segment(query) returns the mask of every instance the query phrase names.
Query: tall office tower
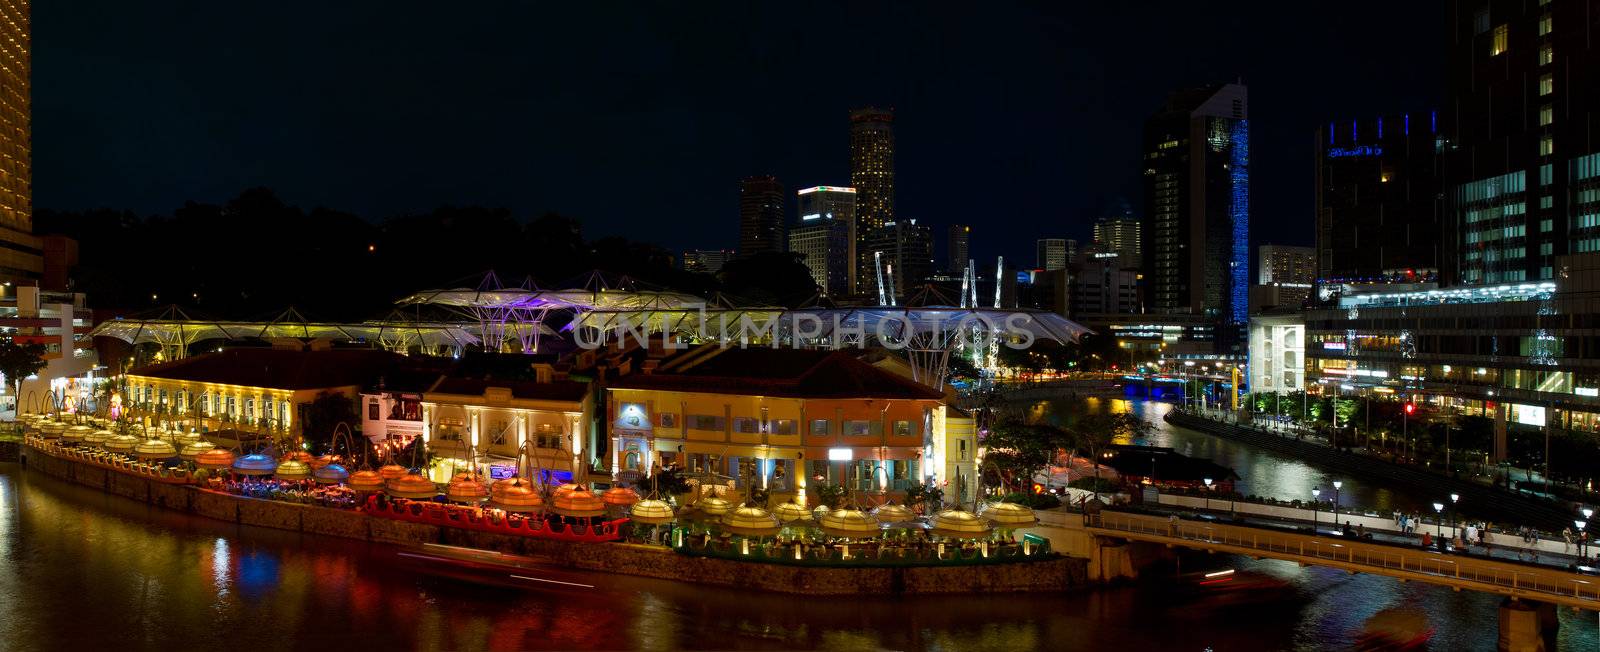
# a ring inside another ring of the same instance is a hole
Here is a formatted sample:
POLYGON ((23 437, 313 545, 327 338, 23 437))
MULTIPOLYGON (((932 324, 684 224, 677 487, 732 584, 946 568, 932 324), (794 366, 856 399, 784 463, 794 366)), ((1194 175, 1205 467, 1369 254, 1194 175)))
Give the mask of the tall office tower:
POLYGON ((1124 216, 1104 217, 1097 220, 1093 228, 1094 243, 1101 251, 1117 254, 1121 265, 1137 268, 1141 265, 1141 255, 1142 247, 1140 222, 1129 214, 1124 216))
POLYGON ((1308 285, 1316 279, 1316 249, 1309 247, 1266 244, 1258 247, 1258 283, 1265 285, 1275 283, 1291 283, 1308 285))
POLYGON ((870 249, 865 245, 876 231, 895 221, 894 201, 895 197, 893 112, 869 107, 850 111, 850 138, 851 184, 857 191, 856 206, 856 230, 858 261, 856 289, 859 294, 875 291, 874 270, 870 249))
POLYGON ((726 250, 690 250, 684 252, 682 259, 682 267, 685 271, 716 274, 724 264, 735 257, 735 252, 726 250))
POLYGON ((1435 112, 1378 117, 1366 120, 1337 121, 1317 129, 1316 142, 1317 280, 1367 282, 1390 280, 1431 281, 1439 268, 1442 212, 1439 136, 1435 112))
POLYGON ((1068 239, 1048 238, 1036 240, 1036 267, 1048 271, 1066 269, 1068 262, 1068 239))
POLYGON ((1144 231, 1143 256, 1149 290, 1147 308, 1154 313, 1199 315, 1218 327, 1216 340, 1219 353, 1241 353, 1248 313, 1249 129, 1246 87, 1237 83, 1177 91, 1145 125, 1144 171, 1146 211, 1150 227, 1144 231))
POLYGON ((1450 3, 1448 51, 1447 105, 1439 115, 1445 146, 1446 260, 1442 267, 1446 280, 1479 285, 1557 278, 1556 256, 1600 251, 1600 147, 1593 140, 1600 122, 1597 57, 1594 22, 1595 1, 1481 0, 1450 3))
POLYGON ((966 267, 970 258, 970 226, 956 224, 950 226, 947 231, 947 266, 945 271, 952 275, 960 274, 966 267))
MULTIPOLYGON (((904 296, 911 293, 933 273, 933 237, 931 228, 917 224, 914 219, 891 222, 876 231, 869 241, 866 257, 884 263, 883 276, 886 283, 891 281, 895 296, 904 296)), ((878 290, 878 270, 872 267, 872 274, 869 278, 870 293, 875 297, 878 290)))
POLYGON ((30 65, 31 59, 30 0, 0 0, 0 280, 30 283, 39 278, 43 268, 42 241, 32 235, 30 65))
POLYGON ((785 199, 783 185, 774 176, 757 176, 742 180, 740 191, 740 234, 739 255, 750 256, 765 252, 781 252, 785 249, 784 226, 784 209, 785 199))
POLYGON ((811 271, 813 278, 825 294, 832 296, 847 295, 853 293, 857 261, 855 235, 855 188, 818 186, 798 191, 799 222, 789 231, 789 251, 805 255, 804 262, 811 271))

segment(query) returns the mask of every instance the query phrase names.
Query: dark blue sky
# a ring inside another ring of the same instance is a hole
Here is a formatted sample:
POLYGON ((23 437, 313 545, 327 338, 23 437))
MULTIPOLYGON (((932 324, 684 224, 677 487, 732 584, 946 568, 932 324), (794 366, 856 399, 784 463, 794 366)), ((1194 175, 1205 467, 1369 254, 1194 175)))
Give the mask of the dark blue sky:
POLYGON ((525 217, 552 210, 583 220, 588 237, 617 234, 674 248, 731 247, 736 242, 737 181, 750 174, 775 173, 789 188, 848 183, 847 109, 858 104, 891 105, 898 111, 898 214, 935 225, 974 223, 974 254, 1032 258, 1032 239, 1048 236, 1086 237, 1094 217, 1124 196, 1142 215, 1138 171, 1142 122, 1174 87, 1243 79, 1251 92, 1253 231, 1257 242, 1312 242, 1312 132, 1321 121, 1432 108, 1442 95, 1443 8, 1436 2, 1369 2, 709 3, 579 3, 354 1, 202 2, 78 0, 34 3, 35 204, 42 209, 109 207, 163 214, 191 199, 219 203, 246 187, 264 185, 304 208, 321 205, 377 217, 453 204, 505 205, 525 217))

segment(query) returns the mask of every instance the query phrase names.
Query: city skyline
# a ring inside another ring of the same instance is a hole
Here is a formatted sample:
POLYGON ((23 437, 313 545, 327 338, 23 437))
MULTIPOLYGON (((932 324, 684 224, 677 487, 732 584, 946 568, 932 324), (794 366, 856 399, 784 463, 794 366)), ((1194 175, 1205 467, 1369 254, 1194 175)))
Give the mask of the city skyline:
MULTIPOLYGON (((358 19, 339 7, 317 23, 292 27, 307 46, 267 67, 269 34, 279 34, 281 18, 254 8, 198 7, 181 14, 108 6, 82 11, 95 17, 83 22, 50 6, 36 7, 35 103, 44 109, 36 129, 36 205, 47 209, 126 208, 142 214, 165 213, 188 201, 219 202, 253 185, 273 187, 289 204, 345 210, 374 219, 452 204, 505 206, 526 219, 552 210, 580 220, 594 235, 624 235, 675 251, 736 246, 726 226, 737 213, 736 179, 770 173, 794 187, 848 182, 847 110, 873 104, 896 109, 897 213, 939 230, 981 217, 1001 228, 981 228, 972 257, 1022 259, 1039 236, 1088 240, 1092 222, 1128 200, 1138 213, 1139 122, 1175 88, 1243 79, 1253 88, 1260 169, 1254 200, 1260 212, 1295 217, 1257 225, 1256 241, 1311 244, 1310 136, 1323 121, 1435 106, 1440 94, 1430 74, 1419 84, 1381 72, 1389 66, 1347 41, 1342 17, 1295 40, 1274 32, 1263 18, 1243 14, 1239 25, 1195 8, 1172 7, 1163 46, 1111 63, 1091 54, 1106 48, 1091 26, 1131 18, 1117 9, 992 10, 975 20, 844 7, 836 38, 864 44, 881 65, 802 97, 740 73, 757 64, 791 76, 844 68, 845 55, 808 49, 788 10, 769 9, 731 16, 771 37, 749 57, 707 58, 704 48, 750 48, 718 41, 696 49, 683 40, 682 18, 651 16, 662 29, 606 37, 617 53, 564 71, 545 71, 545 57, 512 49, 504 26, 548 25, 513 7, 487 17, 458 17, 438 38, 453 46, 407 73, 378 64, 396 56, 391 33, 403 33, 403 10, 354 35, 372 54, 353 57, 321 44, 333 29, 358 19), (417 103, 374 105, 374 84, 415 89, 447 67, 471 70, 417 103), (169 34, 134 60, 92 66, 134 33, 169 34), (1055 52, 1025 73, 1056 81, 1035 85, 1001 63, 1030 52, 1055 52), (937 56, 925 33, 971 34, 975 42, 937 56), (598 179, 634 177, 641 192, 619 195, 599 190, 598 179), (1229 36, 1218 49, 1183 24, 1210 22, 1229 36), (709 104, 737 92, 784 100, 716 108, 709 104), (1006 89, 1006 109, 977 102, 969 88, 1006 89), (207 35, 201 24, 245 24, 226 44, 207 35), (378 75, 344 87, 333 75, 354 65, 378 75), (1203 42, 1208 53, 1173 66, 1164 58, 1203 42), (656 220, 648 207, 658 201, 685 211, 678 219, 656 220), (444 138, 411 140, 396 137, 417 124, 444 138), (1306 71, 1291 72, 1284 49, 1307 56, 1306 71), (115 101, 146 86, 161 91, 139 102, 115 101), (649 120, 630 120, 640 101, 657 106, 649 120), (1001 25, 1033 24, 1025 33, 1000 39, 1001 25), (181 157, 209 162, 203 171, 175 167, 181 157), (206 61, 178 60, 197 48, 212 53, 206 61), (543 84, 497 82, 537 73, 543 84), (331 165, 341 167, 338 187, 324 183, 331 165), (302 156, 314 142, 333 146, 315 157, 302 156), (728 83, 726 88, 707 87, 703 74, 728 83), (175 124, 171 116, 190 114, 202 119, 175 124), (360 147, 377 154, 355 163, 360 147), (614 85, 602 80, 619 76, 634 83, 614 85)), ((1399 39, 1404 25, 1431 25, 1423 8, 1415 16, 1365 28, 1419 68, 1441 67, 1436 29, 1399 39)), ((564 9, 575 36, 591 23, 581 9, 564 9)), ((540 32, 543 44, 573 38, 540 32)))

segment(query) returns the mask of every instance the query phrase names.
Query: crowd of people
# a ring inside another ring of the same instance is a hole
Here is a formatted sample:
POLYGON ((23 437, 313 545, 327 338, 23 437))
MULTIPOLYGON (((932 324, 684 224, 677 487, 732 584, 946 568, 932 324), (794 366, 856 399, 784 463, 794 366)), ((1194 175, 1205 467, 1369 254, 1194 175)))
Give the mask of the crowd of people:
POLYGON ((214 476, 206 479, 205 485, 208 489, 240 496, 345 509, 355 509, 360 503, 358 495, 343 485, 323 485, 311 480, 285 480, 232 476, 214 476))

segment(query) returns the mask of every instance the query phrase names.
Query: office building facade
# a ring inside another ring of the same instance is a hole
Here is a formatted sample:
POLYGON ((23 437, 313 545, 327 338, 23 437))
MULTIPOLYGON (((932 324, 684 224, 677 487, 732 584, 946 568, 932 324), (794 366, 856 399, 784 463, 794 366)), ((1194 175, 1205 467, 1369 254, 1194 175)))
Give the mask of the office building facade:
POLYGON ((1249 126, 1246 88, 1238 83, 1175 92, 1161 110, 1146 122, 1144 166, 1146 212, 1149 228, 1144 231, 1143 254, 1148 295, 1147 310, 1159 314, 1198 315, 1218 325, 1218 352, 1241 354, 1248 313, 1249 126))
POLYGON ((868 108, 850 111, 850 141, 851 185, 856 189, 857 287, 857 291, 864 293, 874 290, 873 263, 867 241, 878 231, 895 221, 895 145, 893 127, 894 116, 892 110, 868 108))
POLYGON ((1554 279, 1556 256, 1600 251, 1600 148, 1592 138, 1600 124, 1596 103, 1597 50, 1593 42, 1593 2, 1491 0, 1476 3, 1454 2, 1449 9, 1447 104, 1439 115, 1444 138, 1445 197, 1447 208, 1447 282, 1489 285, 1554 279))
POLYGON ((757 176, 742 180, 740 190, 740 230, 739 255, 750 256, 766 252, 781 252, 785 250, 785 237, 784 206, 786 199, 783 186, 774 176, 757 176))
POLYGON ((917 224, 915 220, 901 220, 887 224, 882 228, 877 230, 868 243, 867 256, 882 263, 881 269, 873 269, 871 279, 874 295, 879 294, 878 278, 883 278, 882 295, 886 298, 904 296, 912 292, 933 274, 933 234, 929 227, 917 224))
POLYGON ((1436 111, 1414 114, 1401 114, 1361 120, 1335 121, 1318 129, 1315 139, 1316 175, 1316 278, 1332 283, 1429 280, 1440 266, 1443 216, 1441 145, 1436 111))
POLYGON ((970 259, 970 237, 971 227, 967 225, 953 224, 947 229, 947 264, 945 270, 950 275, 959 276, 967 266, 970 259))
POLYGON ((1125 265, 1140 267, 1142 263, 1142 255, 1141 228, 1139 220, 1131 216, 1117 216, 1098 219, 1093 228, 1094 244, 1101 252, 1117 253, 1125 265))
POLYGON ((847 295, 853 293, 856 262, 856 252, 854 226, 855 192, 852 188, 818 186, 797 191, 799 220, 789 231, 789 251, 800 254, 820 290, 830 296, 847 295))
POLYGON ((1069 263, 1068 246, 1068 240, 1057 238, 1046 238, 1036 240, 1036 267, 1046 271, 1053 271, 1065 269, 1069 263))
POLYGON ((31 20, 29 0, 0 0, 0 280, 21 284, 31 284, 39 279, 44 267, 41 241, 32 235, 31 134, 31 20))

